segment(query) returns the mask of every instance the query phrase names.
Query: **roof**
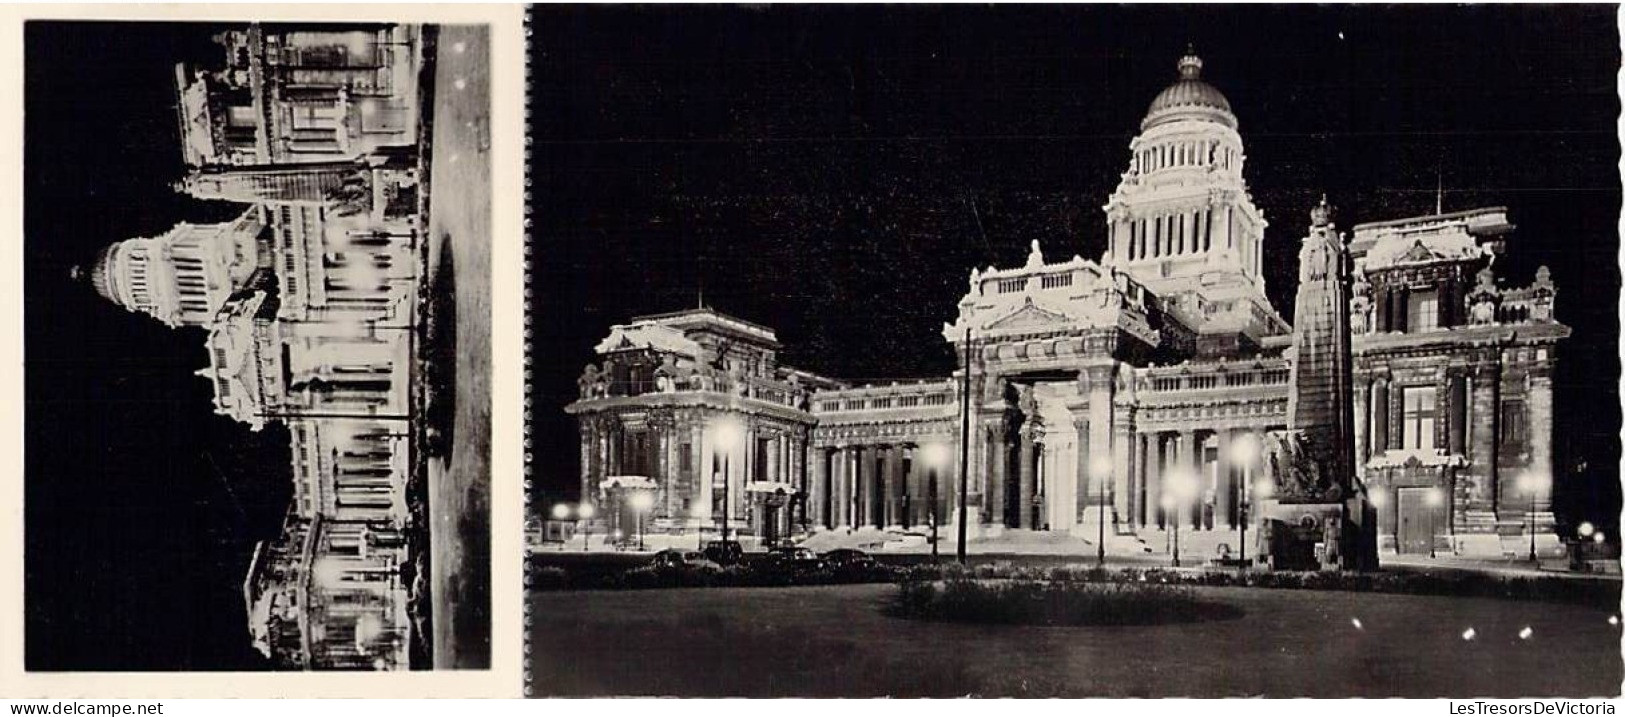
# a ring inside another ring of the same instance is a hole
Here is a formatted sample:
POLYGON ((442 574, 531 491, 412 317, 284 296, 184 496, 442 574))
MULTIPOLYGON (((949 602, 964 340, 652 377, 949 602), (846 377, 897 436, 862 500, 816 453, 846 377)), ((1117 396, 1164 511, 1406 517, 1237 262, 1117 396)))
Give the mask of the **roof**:
POLYGON ((1178 79, 1160 93, 1152 102, 1142 123, 1142 130, 1160 124, 1185 119, 1204 119, 1218 122, 1234 128, 1236 121, 1227 98, 1216 88, 1200 79, 1203 62, 1191 51, 1178 61, 1178 79))
POLYGON ((595 351, 601 354, 617 351, 635 349, 649 349, 696 358, 700 356, 700 347, 698 343, 686 337, 682 331, 665 325, 639 322, 628 325, 618 325, 612 327, 609 335, 595 347, 595 351))

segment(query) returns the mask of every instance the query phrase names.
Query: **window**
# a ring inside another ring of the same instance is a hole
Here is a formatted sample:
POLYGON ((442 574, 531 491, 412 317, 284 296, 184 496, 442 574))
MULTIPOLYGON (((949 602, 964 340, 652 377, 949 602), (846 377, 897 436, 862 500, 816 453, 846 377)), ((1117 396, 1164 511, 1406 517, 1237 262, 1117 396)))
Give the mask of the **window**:
POLYGON ((1411 291, 1408 298, 1407 325, 1411 332, 1426 332, 1438 328, 1438 310, 1439 296, 1437 290, 1411 291))
POLYGON ((1501 445, 1509 447, 1519 447, 1524 443, 1526 434, 1526 414, 1524 400, 1504 400, 1501 405, 1501 445))
POLYGON ((1434 448, 1436 392, 1431 386, 1403 388, 1403 447, 1407 449, 1430 450, 1434 448))

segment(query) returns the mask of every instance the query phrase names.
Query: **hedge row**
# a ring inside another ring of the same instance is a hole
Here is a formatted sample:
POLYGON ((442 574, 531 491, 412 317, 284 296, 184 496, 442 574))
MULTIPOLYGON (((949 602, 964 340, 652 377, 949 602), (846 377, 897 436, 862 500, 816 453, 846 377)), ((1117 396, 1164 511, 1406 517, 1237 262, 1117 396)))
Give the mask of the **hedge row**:
POLYGON ((557 566, 533 566, 526 579, 530 589, 541 591, 573 589, 639 589, 681 587, 759 587, 886 582, 932 582, 957 579, 1111 583, 1350 591, 1426 595, 1444 595, 1578 603, 1610 608, 1619 606, 1620 582, 1614 580, 1510 576, 1464 571, 1300 572, 1257 570, 1175 570, 1163 568, 1104 568, 1083 564, 1043 567, 1016 566, 1006 561, 965 567, 953 563, 900 566, 881 565, 861 573, 788 573, 737 565, 718 570, 663 570, 647 567, 577 574, 557 566))

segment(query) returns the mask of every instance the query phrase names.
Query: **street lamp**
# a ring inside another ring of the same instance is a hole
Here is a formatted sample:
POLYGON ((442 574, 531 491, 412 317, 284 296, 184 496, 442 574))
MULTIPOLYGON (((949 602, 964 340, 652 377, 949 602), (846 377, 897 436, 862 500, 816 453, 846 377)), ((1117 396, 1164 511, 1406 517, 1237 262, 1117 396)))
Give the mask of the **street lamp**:
POLYGON ((1097 563, 1104 567, 1105 559, 1105 534, 1104 529, 1106 512, 1106 496, 1105 481, 1111 476, 1112 468, 1110 460, 1104 456, 1096 456, 1091 462, 1089 467, 1091 479, 1097 489, 1099 510, 1097 517, 1098 526, 1097 563))
POLYGON ((1171 553, 1172 559, 1171 563, 1173 567, 1179 567, 1178 536, 1178 519, 1177 512, 1178 502, 1171 493, 1163 493, 1159 504, 1164 511, 1169 525, 1172 529, 1172 546, 1171 553))
POLYGON ((724 544, 729 540, 729 524, 731 520, 730 478, 731 458, 734 449, 740 444, 743 431, 735 420, 723 420, 715 423, 717 447, 723 452, 721 538, 724 544))
POLYGON ((939 555, 939 548, 938 525, 940 521, 938 506, 938 470, 947 461, 948 449, 947 444, 939 443, 932 443, 923 447, 922 454, 928 469, 928 500, 930 504, 931 546, 931 553, 933 562, 937 562, 939 555))
POLYGON ((595 514, 595 508, 591 503, 582 502, 577 510, 577 515, 582 525, 584 533, 584 537, 583 552, 590 550, 591 525, 591 520, 595 514))
POLYGON ((1169 474, 1168 490, 1163 499, 1164 507, 1169 509, 1170 503, 1173 511, 1173 539, 1172 562, 1173 567, 1180 567, 1178 532, 1181 506, 1188 505, 1193 500, 1197 487, 1196 477, 1188 469, 1180 468, 1169 474))
POLYGON ((1536 497, 1546 486, 1547 482, 1540 473, 1530 470, 1520 474, 1517 478, 1517 488, 1527 494, 1529 500, 1528 509, 1526 515, 1530 541, 1529 548, 1529 559, 1532 563, 1537 560, 1536 549, 1535 516, 1536 497))
POLYGON ((630 504, 636 514, 638 545, 639 552, 645 550, 643 525, 644 514, 652 508, 654 500, 651 491, 640 490, 633 493, 630 499, 630 504))
POLYGON ((1239 557, 1240 567, 1244 569, 1247 565, 1245 548, 1247 524, 1250 518, 1249 495, 1252 478, 1252 466, 1257 457, 1258 449, 1256 439, 1252 433, 1244 433, 1233 442, 1231 449, 1233 461, 1241 464, 1243 469, 1243 479, 1238 488, 1240 495, 1238 512, 1239 536, 1239 557))
POLYGON ((1428 508, 1428 541, 1430 558, 1436 558, 1436 547, 1435 524, 1437 509, 1443 505, 1443 491, 1437 487, 1427 488, 1425 495, 1425 503, 1428 508))
MULTIPOLYGON (((568 518, 570 511, 569 505, 565 503, 559 503, 552 506, 551 515, 554 521, 563 521, 568 518)), ((567 549, 567 538, 561 534, 560 547, 561 551, 567 549)), ((544 532, 544 541, 546 540, 546 536, 544 532)))
MULTIPOLYGON (((1373 487, 1368 490, 1369 501, 1374 510, 1381 511, 1387 507, 1388 503, 1388 495, 1387 491, 1380 487, 1373 487)), ((1377 523, 1379 534, 1380 535, 1381 518, 1380 520, 1380 513, 1377 523)))

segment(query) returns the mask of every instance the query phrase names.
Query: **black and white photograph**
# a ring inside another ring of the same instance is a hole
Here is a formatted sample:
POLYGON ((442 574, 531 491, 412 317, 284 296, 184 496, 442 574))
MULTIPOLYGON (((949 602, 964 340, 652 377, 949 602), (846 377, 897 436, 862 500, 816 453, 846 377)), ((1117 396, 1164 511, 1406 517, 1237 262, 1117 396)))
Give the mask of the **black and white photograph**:
POLYGON ((471 24, 99 21, 31 20, 23 28, 22 406, 23 668, 29 672, 485 670, 492 667, 491 524, 491 294, 492 218, 490 26, 471 24))
MULTIPOLYGON (((530 232, 527 298, 526 694, 535 697, 1619 697, 1621 686, 1619 248, 1619 11, 1615 5, 702 6, 534 6, 530 12, 530 232)), ((74 226, 30 224, 54 252, 74 226)), ((40 375, 42 394, 76 390, 68 377, 40 375)), ((97 410, 121 399, 116 388, 97 388, 97 410)), ((218 465, 259 464, 220 450, 218 465)), ((239 504, 269 499, 239 488, 239 504)))

